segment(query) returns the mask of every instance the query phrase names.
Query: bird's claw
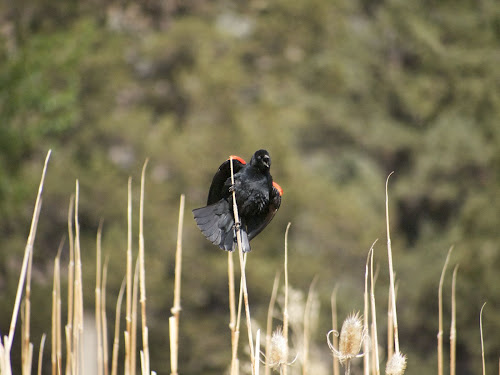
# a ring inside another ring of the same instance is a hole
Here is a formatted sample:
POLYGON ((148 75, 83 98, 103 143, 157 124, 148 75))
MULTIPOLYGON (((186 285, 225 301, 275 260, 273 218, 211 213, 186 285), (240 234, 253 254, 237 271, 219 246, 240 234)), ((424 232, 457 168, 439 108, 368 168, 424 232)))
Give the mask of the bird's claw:
POLYGON ((232 193, 236 190, 235 186, 233 183, 229 188, 229 192, 232 193))
POLYGON ((237 222, 239 223, 235 223, 234 226, 235 231, 239 231, 241 228, 241 223, 237 222))

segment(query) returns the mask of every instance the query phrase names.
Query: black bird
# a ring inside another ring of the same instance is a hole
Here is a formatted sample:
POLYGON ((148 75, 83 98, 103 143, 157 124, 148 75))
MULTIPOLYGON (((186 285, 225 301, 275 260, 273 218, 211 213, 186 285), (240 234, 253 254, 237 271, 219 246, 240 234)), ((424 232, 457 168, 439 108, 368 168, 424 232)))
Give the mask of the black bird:
POLYGON ((247 252, 251 250, 249 241, 259 234, 273 218, 280 206, 283 191, 279 185, 274 182, 270 173, 271 159, 269 153, 265 150, 259 150, 254 153, 248 165, 241 157, 232 156, 221 165, 213 178, 208 195, 207 206, 193 210, 194 218, 199 228, 206 238, 214 244, 227 251, 233 251, 236 243, 236 233, 233 209, 233 189, 235 193, 238 211, 240 218, 240 227, 242 251, 247 252), (234 186, 231 182, 231 169, 230 162, 233 158, 234 186))

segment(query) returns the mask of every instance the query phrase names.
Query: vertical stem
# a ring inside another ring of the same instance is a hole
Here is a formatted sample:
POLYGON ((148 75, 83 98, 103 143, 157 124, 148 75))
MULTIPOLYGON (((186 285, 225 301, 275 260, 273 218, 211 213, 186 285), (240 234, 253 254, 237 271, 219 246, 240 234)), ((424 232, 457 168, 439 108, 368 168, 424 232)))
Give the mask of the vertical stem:
MULTIPOLYGON (((285 292, 285 296, 283 318, 283 330, 285 341, 287 346, 286 350, 287 352, 285 357, 288 358, 288 299, 288 237, 289 229, 291 225, 291 222, 289 222, 286 228, 285 235, 285 255, 284 264, 285 292)), ((283 374, 286 375, 288 366, 283 366, 283 374)))
POLYGON ((145 265, 144 242, 144 235, 143 231, 144 225, 144 196, 145 172, 148 162, 147 158, 143 167, 141 178, 140 208, 139 231, 139 275, 140 297, 142 324, 142 335, 144 358, 142 370, 143 370, 143 374, 150 374, 149 350, 147 321, 146 312, 146 299, 145 276, 145 265))
POLYGON ((38 370, 37 374, 40 375, 41 375, 42 371, 42 364, 44 347, 46 336, 45 332, 42 336, 40 344, 40 347, 38 361, 38 370))
MULTIPOLYGON (((233 189, 233 209, 235 225, 237 229, 236 231, 241 272, 241 282, 243 290, 243 294, 244 300, 246 317, 248 334, 250 351, 250 355, 252 366, 252 373, 256 372, 255 371, 255 360, 253 340, 253 336, 251 324, 251 320, 249 306, 247 284, 246 279, 245 266, 245 262, 243 257, 243 253, 241 249, 241 237, 240 226, 241 224, 239 219, 238 210, 236 199, 235 191, 233 189)), ((230 159, 231 175, 231 180, 233 186, 234 184, 234 180, 233 159, 231 155, 230 159)))
POLYGON ((103 271, 101 287, 101 310, 102 330, 103 362, 104 375, 109 375, 109 363, 108 340, 107 320, 106 309, 106 292, 107 278, 108 262, 108 258, 106 257, 103 268, 103 271))
POLYGON ((24 326, 22 330, 23 334, 22 343, 22 373, 26 375, 31 374, 32 360, 30 357, 30 323, 31 301, 31 282, 32 266, 33 252, 31 252, 29 256, 26 281, 25 292, 23 315, 24 319, 22 319, 22 326, 24 326))
POLYGON ((363 351, 365 354, 363 358, 363 371, 364 375, 369 375, 370 371, 370 357, 369 353, 370 345, 368 333, 369 331, 369 296, 368 292, 369 276, 369 263, 370 255, 373 251, 373 247, 369 252, 367 258, 365 269, 365 279, 364 302, 364 312, 363 316, 365 337, 363 340, 363 351))
POLYGON ((387 358, 388 362, 392 357, 394 352, 394 331, 392 307, 392 295, 390 289, 390 285, 389 288, 389 292, 388 303, 387 310, 388 308, 387 319, 387 358))
POLYGON ((74 213, 75 233, 75 269, 74 292, 74 306, 73 311, 74 315, 73 320, 74 325, 73 330, 73 352, 72 356, 73 360, 73 375, 79 375, 81 372, 81 361, 83 350, 82 342, 83 330, 83 296, 82 273, 82 269, 80 245, 79 209, 79 183, 77 179, 75 190, 75 209, 74 213))
POLYGON ((453 245, 449 250, 443 267, 440 279, 438 291, 438 326, 439 324, 437 337, 438 345, 438 375, 443 375, 444 371, 443 370, 443 316, 442 295, 442 291, 444 279, 445 274, 449 260, 450 254, 453 249, 453 245))
POLYGON ((179 217, 178 222, 177 241, 175 263, 174 299, 173 307, 171 310, 174 319, 172 323, 173 325, 173 329, 171 329, 171 373, 173 375, 177 375, 178 367, 178 345, 179 317, 181 309, 180 299, 181 295, 181 281, 182 259, 182 240, 183 222, 184 214, 185 196, 183 193, 180 198, 179 217))
POLYGON ((350 359, 347 359, 346 362, 345 371, 345 375, 350 375, 350 369, 351 363, 350 359))
POLYGON ((452 311, 450 333, 450 375, 455 375, 456 371, 456 343, 457 339, 456 334, 456 278, 458 269, 458 265, 456 265, 453 272, 452 281, 452 294, 451 309, 452 311))
POLYGON ((118 357, 119 342, 120 332, 120 317, 121 307, 125 286, 126 280, 125 282, 125 278, 122 282, 119 293, 116 305, 115 320, 115 331, 113 349, 112 357, 111 374, 113 375, 117 375, 118 357))
POLYGON ((69 251, 68 278, 68 300, 67 304, 68 308, 67 319, 67 324, 65 328, 66 338, 66 375, 71 375, 72 361, 72 341, 73 329, 74 287, 74 249, 73 226, 73 221, 74 195, 71 195, 68 211, 68 219, 67 217, 68 225, 69 251))
POLYGON ((371 304, 372 326, 372 345, 374 353, 375 361, 374 359, 375 374, 380 375, 380 371, 378 347, 377 328, 376 311, 375 297, 374 290, 374 278, 373 265, 374 249, 375 241, 370 250, 371 251, 370 262, 370 282, 371 286, 370 295, 371 304))
POLYGON ((389 217, 388 194, 388 183, 390 176, 395 172, 391 172, 387 178, 386 183, 386 217, 387 237, 388 259, 389 263, 390 283, 390 287, 392 302, 392 308, 394 327, 394 331, 395 351, 399 354, 399 345, 398 328, 396 306, 395 288, 394 285, 395 284, 394 277, 394 271, 392 257, 392 253, 390 233, 389 217))
POLYGON ((137 357, 136 353, 137 349, 137 322, 138 288, 138 283, 139 263, 137 260, 134 273, 132 293, 132 300, 131 321, 130 346, 131 361, 130 364, 130 375, 136 375, 136 365, 137 357))
POLYGON ((99 224, 97 235, 96 244, 96 274, 95 297, 95 319, 97 338, 97 365, 98 375, 103 375, 103 360, 102 331, 101 322, 102 324, 101 313, 101 273, 102 269, 101 262, 101 254, 102 256, 101 246, 102 226, 103 224, 102 219, 99 224))
POLYGON ((127 197, 127 239, 126 262, 126 309, 125 354, 125 365, 124 371, 125 375, 129 375, 132 374, 132 356, 136 354, 132 350, 131 329, 132 323, 132 285, 133 281, 132 260, 132 187, 131 189, 132 180, 130 176, 128 180, 127 197))
MULTIPOLYGON (((332 330, 336 332, 338 331, 337 306, 337 291, 338 289, 336 285, 331 295, 331 299, 332 321, 332 330)), ((339 375, 340 371, 339 360, 337 356, 333 355, 332 357, 333 361, 332 365, 333 367, 333 375, 339 375)), ((332 343, 334 348, 338 349, 338 336, 333 333, 333 341, 332 343)))
POLYGON ((51 332, 51 355, 52 375, 56 375, 57 367, 57 327, 57 320, 56 316, 57 310, 57 274, 59 271, 59 259, 57 256, 54 261, 53 289, 52 290, 52 310, 51 319, 52 323, 51 332))
POLYGON ((482 374, 485 375, 486 375, 485 366, 485 361, 484 344, 483 333, 482 316, 484 307, 486 304, 486 302, 485 302, 482 307, 480 311, 480 332, 481 342, 482 362, 482 374))
POLYGON ((228 260, 228 278, 229 300, 229 304, 230 318, 229 327, 231 331, 231 354, 231 375, 235 375, 234 371, 237 352, 237 348, 236 319, 236 310, 235 291, 234 268, 233 254, 232 250, 227 252, 228 260))
MULTIPOLYGON (((243 285, 240 279, 240 284, 238 301, 238 305, 236 319, 235 336, 234 340, 235 342, 233 347, 232 356, 231 371, 231 375, 238 375, 239 371, 238 370, 238 365, 239 361, 237 357, 237 353, 239 340, 240 330, 241 317, 241 313, 243 301, 243 285)), ((247 254, 245 254, 244 258, 244 262, 246 265, 246 260, 247 254)))

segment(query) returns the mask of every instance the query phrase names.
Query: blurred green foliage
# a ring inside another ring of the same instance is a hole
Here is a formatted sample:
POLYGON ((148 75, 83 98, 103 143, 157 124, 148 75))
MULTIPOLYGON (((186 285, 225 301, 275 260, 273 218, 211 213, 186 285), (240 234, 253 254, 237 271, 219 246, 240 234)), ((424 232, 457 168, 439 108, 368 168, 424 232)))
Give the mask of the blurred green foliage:
MULTIPOLYGON (((408 375, 432 371, 436 368, 437 284, 448 246, 455 245, 452 263, 458 264, 458 374, 478 373, 480 364, 478 320, 481 303, 488 300, 484 315, 486 354, 491 367, 497 362, 500 315, 494 309, 500 302, 500 247, 498 240, 500 201, 500 3, 494 0, 470 1, 334 0, 230 2, 226 1, 58 2, 24 0, 1 5, 0 114, 0 287, 4 297, 0 315, 0 330, 7 333, 22 253, 42 163, 47 149, 53 148, 35 251, 34 296, 49 296, 53 259, 66 229, 67 206, 77 178, 81 189, 80 215, 88 306, 93 300, 95 234, 100 218, 104 219, 103 247, 110 260, 108 303, 111 310, 125 269, 127 178, 133 177, 134 211, 137 215, 140 171, 145 158, 150 158, 147 174, 145 220, 149 319, 153 369, 168 374, 168 316, 172 302, 173 266, 179 194, 187 195, 180 353, 180 367, 184 373, 220 374, 230 362, 230 341, 228 329, 226 255, 201 237, 188 211, 204 204, 211 178, 218 165, 232 153, 247 158, 258 148, 268 148, 273 158, 272 174, 285 190, 282 207, 271 225, 254 242, 247 269, 253 316, 263 325, 274 274, 282 268, 283 231, 290 220, 290 276, 292 285, 305 292, 316 274, 322 307, 316 338, 318 352, 328 353, 324 335, 329 329, 329 295, 338 284, 340 316, 361 308, 365 257, 373 239, 381 238, 375 250, 380 272, 378 287, 379 321, 383 330, 388 278, 385 246, 384 183, 389 172, 396 171, 389 184, 394 257, 399 281, 400 345, 409 358, 408 375)), ((33 323, 34 338, 49 330, 50 315, 43 297, 35 297, 41 313, 33 323)), ((450 277, 445 282, 445 314, 449 314, 450 277)))

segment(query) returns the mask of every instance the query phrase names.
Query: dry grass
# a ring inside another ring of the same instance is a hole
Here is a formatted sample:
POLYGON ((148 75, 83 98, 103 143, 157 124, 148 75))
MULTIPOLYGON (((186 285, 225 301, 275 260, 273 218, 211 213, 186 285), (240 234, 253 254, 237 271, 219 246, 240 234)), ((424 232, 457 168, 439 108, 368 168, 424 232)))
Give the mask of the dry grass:
POLYGON ((171 310, 173 316, 170 317, 169 322, 171 366, 171 375, 178 375, 178 341, 179 323, 181 307, 181 280, 182 258, 182 238, 184 214, 185 196, 181 194, 180 203, 178 225, 175 265, 174 299, 173 306, 171 310))
MULTIPOLYGON (((99 375, 116 375, 118 371, 120 336, 124 335, 124 346, 123 367, 125 375, 135 375, 138 320, 138 312, 141 316, 142 349, 141 354, 141 375, 153 374, 149 356, 148 332, 146 310, 145 254, 143 229, 146 161, 143 168, 141 178, 138 254, 133 272, 132 233, 132 180, 128 180, 126 272, 118 295, 114 317, 114 337, 110 364, 108 353, 106 294, 107 261, 102 265, 101 239, 102 235, 102 222, 97 233, 96 250, 95 311, 97 335, 97 365, 99 375), (126 302, 124 331, 120 333, 120 313, 124 294, 126 302)), ((82 337, 85 329, 83 322, 82 262, 80 245, 79 204, 79 184, 76 180, 74 197, 70 199, 68 214, 69 257, 67 279, 68 286, 67 305, 68 314, 64 328, 66 343, 65 359, 62 352, 63 326, 61 311, 61 271, 60 256, 63 241, 54 262, 52 298, 52 323, 50 333, 52 374, 80 375, 84 373, 82 337)), ((273 369, 285 375, 290 367, 290 373, 313 373, 313 363, 310 328, 312 324, 311 309, 314 281, 311 286, 303 312, 303 331, 299 332, 295 328, 289 333, 288 235, 290 227, 289 223, 285 234, 283 306, 283 327, 273 331, 273 318, 279 286, 279 275, 275 277, 267 317, 267 331, 265 341, 265 374, 269 375, 273 369), (295 339, 302 337, 301 370, 289 356, 290 333, 295 339)), ((350 373, 351 361, 364 354, 363 374, 380 375, 380 365, 375 296, 375 280, 373 260, 375 242, 369 250, 365 267, 364 308, 363 319, 356 313, 345 320, 338 341, 334 334, 332 342, 328 334, 328 343, 334 355, 331 370, 334 375, 339 373, 339 361, 344 364, 346 373, 350 373)), ((30 341, 31 295, 31 273, 33 246, 41 206, 43 186, 50 155, 49 151, 43 170, 23 259, 9 333, 0 343, 0 374, 7 375, 14 373, 10 361, 12 343, 18 316, 21 310, 22 327, 21 331, 22 375, 33 372, 33 345, 30 341), (21 306, 24 291, 24 301, 21 306)), ((256 333, 256 339, 254 343, 251 321, 245 272, 247 254, 243 255, 239 249, 241 278, 238 308, 236 302, 232 254, 228 253, 229 307, 231 338, 231 375, 239 374, 238 341, 242 307, 244 303, 249 341, 248 349, 252 375, 259 375, 260 370, 261 344, 260 329, 256 333)), ((394 354, 386 358, 386 374, 403 374, 406 368, 406 356, 400 353, 397 314, 397 300, 390 234, 387 180, 386 185, 386 218, 388 258, 390 281, 389 289, 388 324, 389 349, 394 349, 394 354)), ((177 237, 174 294, 170 332, 171 375, 178 375, 179 333, 179 323, 181 308, 182 228, 185 197, 181 195, 177 237)), ((452 305, 450 335, 450 373, 454 375, 456 366, 456 283, 457 267, 454 268, 452 283, 452 305)), ((450 249, 440 279, 438 293, 439 305, 438 360, 438 375, 443 373, 443 357, 442 292, 444 278, 450 255, 450 249)), ((331 296, 332 320, 332 332, 337 331, 337 287, 331 296)), ((483 374, 485 374, 484 345, 482 326, 484 304, 481 309, 479 326, 481 335, 483 374)), ((40 343, 37 371, 41 375, 45 333, 40 343)), ((241 239, 238 232, 238 248, 241 249, 241 239)), ((235 206, 235 223, 239 222, 235 206)))

